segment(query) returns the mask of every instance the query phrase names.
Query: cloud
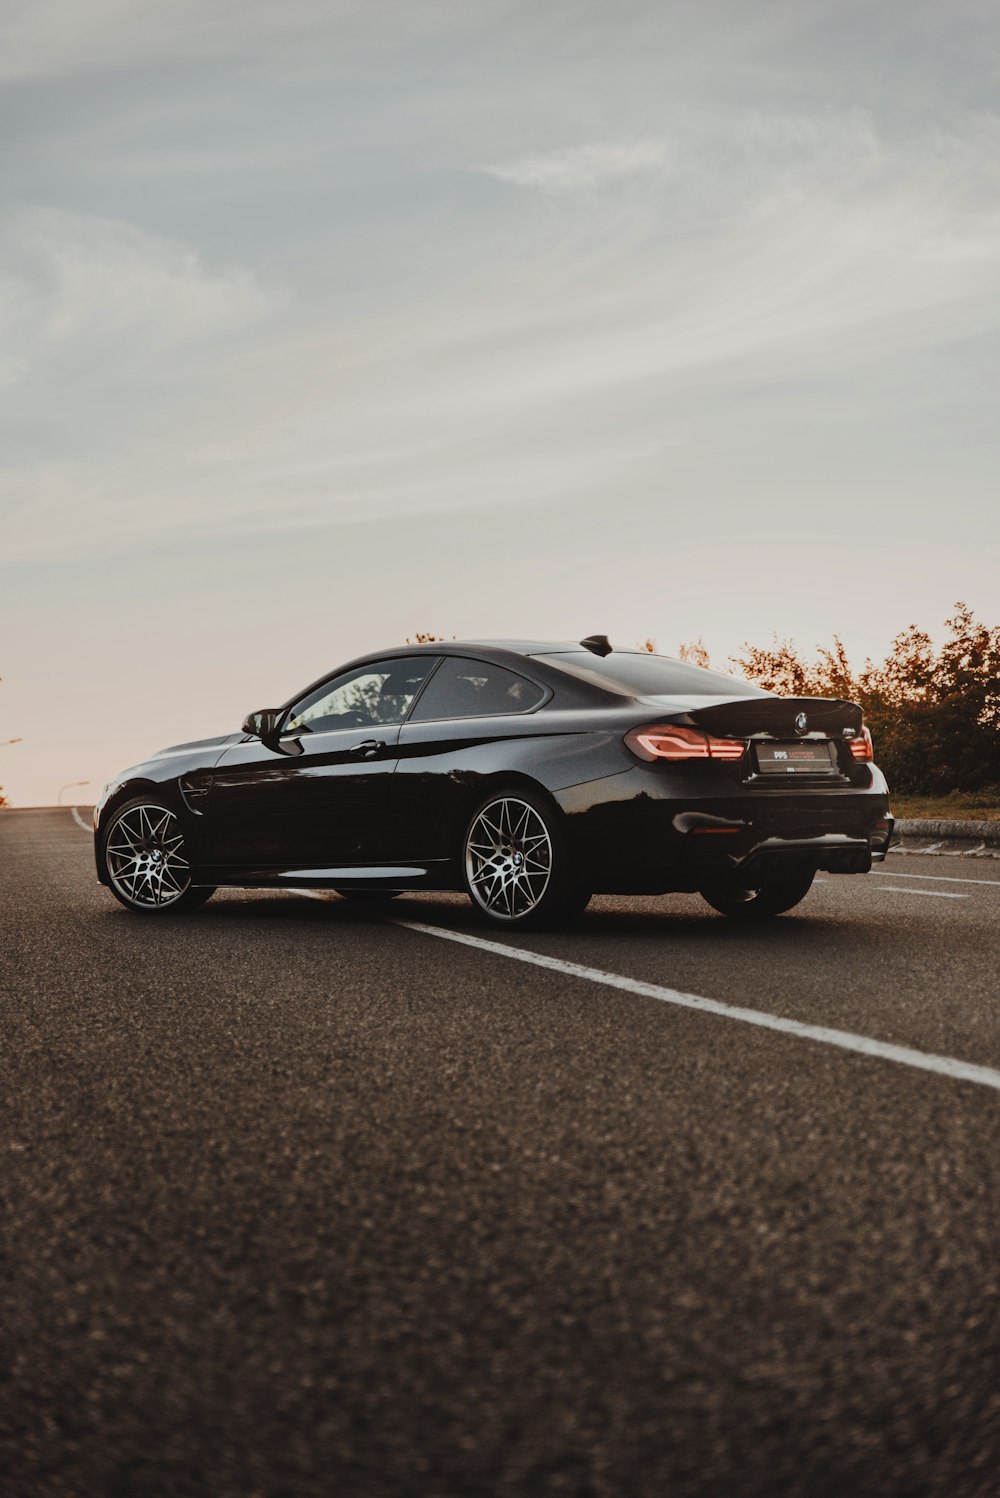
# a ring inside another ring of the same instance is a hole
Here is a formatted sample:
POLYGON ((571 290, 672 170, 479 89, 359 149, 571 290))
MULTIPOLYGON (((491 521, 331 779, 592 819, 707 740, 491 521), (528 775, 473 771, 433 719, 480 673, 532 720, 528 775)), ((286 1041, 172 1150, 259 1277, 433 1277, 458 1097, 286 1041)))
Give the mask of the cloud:
MULTIPOLYGON (((199 0, 85 0, 11 0, 0 20, 0 78, 10 82, 31 82, 71 73, 113 70, 129 63, 166 57, 223 54, 248 38, 270 30, 266 4, 251 0, 242 3, 226 0, 207 6, 199 0)), ((292 12, 303 8, 292 0, 292 12)))
POLYGON ((154 54, 158 50, 172 50, 178 35, 196 36, 205 29, 204 18, 199 22, 199 6, 192 0, 174 0, 172 7, 166 7, 158 0, 90 0, 83 6, 76 0, 11 0, 0 20, 0 78, 9 82, 26 82, 64 73, 112 67, 133 54, 154 54))
POLYGON ((703 434, 687 413, 712 409, 713 393, 823 384, 821 422, 834 421, 837 399, 888 359, 904 372, 919 349, 982 333, 995 320, 1000 274, 1000 217, 984 187, 993 176, 994 123, 969 121, 951 136, 893 143, 850 113, 841 120, 773 117, 735 134, 738 170, 718 138, 689 141, 689 160, 670 194, 629 194, 608 214, 599 198, 578 213, 537 215, 517 196, 504 203, 506 233, 497 237, 492 221, 440 246, 430 265, 412 252, 419 233, 393 247, 398 285, 378 281, 378 308, 359 302, 352 283, 298 281, 297 299, 271 320, 272 298, 246 270, 209 267, 188 249, 118 225, 35 212, 18 221, 17 244, 33 246, 36 281, 48 290, 33 312, 34 344, 47 350, 48 429, 27 462, 9 462, 0 501, 18 509, 16 555, 27 558, 154 544, 176 538, 280 533, 413 514, 552 504, 630 489, 636 471, 672 473, 703 434), (65 371, 69 357, 92 357, 103 336, 110 365, 97 392, 65 371), (81 272, 96 244, 109 274, 81 272), (134 368, 156 372, 155 390, 131 378, 134 368), (39 270, 69 260, 73 274, 39 270))
MULTIPOLYGON (((4 534, 7 557, 71 556, 195 537, 281 533, 412 514, 554 504, 631 489, 638 471, 669 476, 712 453, 699 412, 723 411, 734 388, 753 393, 769 414, 779 410, 768 389, 823 386, 810 409, 821 429, 882 358, 915 364, 913 352, 988 329, 1000 288, 996 117, 952 114, 945 131, 877 117, 857 107, 792 110, 785 103, 719 112, 675 104, 615 143, 604 119, 591 121, 584 145, 528 154, 458 131, 403 134, 375 145, 359 131, 320 183, 289 173, 275 194, 270 147, 260 155, 269 172, 229 193, 224 217, 198 170, 199 152, 221 162, 262 133, 255 113, 215 143, 167 113, 161 147, 177 154, 179 181, 115 185, 114 191, 180 231, 170 239, 114 218, 33 206, 0 221, 0 377, 6 380, 0 435, 5 450, 0 499, 17 520, 4 534), (228 234, 232 261, 250 244, 297 289, 286 301, 247 267, 191 247, 200 229, 213 245, 228 234), (488 161, 476 170, 527 192, 470 191, 470 162, 488 161), (558 195, 558 210, 538 212, 538 192, 558 195)), ((282 117, 281 150, 325 151, 344 142, 339 115, 314 131, 282 117)), ((135 130, 114 145, 118 155, 149 147, 135 130)))
POLYGON ((418 38, 441 28, 459 32, 474 25, 476 11, 489 15, 503 0, 482 0, 472 9, 461 0, 428 0, 400 8, 376 0, 180 0, 6 0, 0 12, 0 82, 32 84, 70 75, 109 73, 165 61, 260 56, 272 62, 283 48, 307 57, 321 40, 341 49, 369 43, 374 35, 418 38))
POLYGON ((31 204, 0 220, 0 330, 8 382, 36 368, 73 360, 76 353, 97 367, 149 361, 165 352, 217 338, 265 318, 281 301, 279 294, 262 286, 250 272, 240 267, 209 268, 191 248, 120 221, 31 204))
POLYGON ((118 221, 31 204, 0 220, 0 381, 5 395, 0 411, 0 503, 7 558, 62 550, 71 536, 80 550, 100 548, 112 535, 169 533, 183 514, 194 525, 198 506, 184 512, 173 507, 163 472, 185 462, 177 456, 195 441, 217 385, 240 369, 241 343, 253 329, 265 328, 284 299, 280 291, 264 285, 244 266, 212 266, 188 246, 118 221))
POLYGON ((510 161, 480 166, 478 171, 516 186, 555 192, 587 192, 619 178, 654 172, 662 172, 670 164, 670 154, 666 143, 653 138, 624 143, 593 143, 516 158, 510 161))

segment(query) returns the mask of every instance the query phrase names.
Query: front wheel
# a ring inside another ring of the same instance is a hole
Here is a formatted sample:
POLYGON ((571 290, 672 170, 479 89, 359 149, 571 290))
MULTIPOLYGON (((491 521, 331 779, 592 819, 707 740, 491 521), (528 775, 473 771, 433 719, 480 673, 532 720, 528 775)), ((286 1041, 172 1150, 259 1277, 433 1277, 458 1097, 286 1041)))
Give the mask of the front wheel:
POLYGON ((102 851, 112 894, 128 909, 145 914, 162 914, 194 909, 203 904, 213 893, 213 888, 193 885, 183 832, 179 820, 173 810, 151 797, 141 797, 128 802, 115 812, 102 835, 102 851))
POLYGON ((767 918, 783 913, 798 904, 808 892, 814 879, 814 871, 808 873, 770 880, 755 889, 742 889, 729 884, 704 887, 700 892, 707 903, 722 914, 739 919, 767 918))
POLYGON ((467 891, 480 914, 492 924, 518 929, 563 923, 582 911, 590 899, 590 892, 573 873, 563 832, 554 814, 539 797, 521 790, 493 795, 478 808, 466 830, 461 853, 467 891))

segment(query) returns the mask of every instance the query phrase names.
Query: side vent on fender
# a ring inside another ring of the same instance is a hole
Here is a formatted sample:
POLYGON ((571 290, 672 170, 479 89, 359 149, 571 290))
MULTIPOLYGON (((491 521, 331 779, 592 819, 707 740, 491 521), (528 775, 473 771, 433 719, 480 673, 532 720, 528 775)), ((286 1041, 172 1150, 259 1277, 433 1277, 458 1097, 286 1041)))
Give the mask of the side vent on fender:
POLYGON ((205 799, 208 793, 208 786, 193 781, 188 777, 182 777, 179 783, 179 787, 184 801, 189 810, 197 815, 203 815, 205 810, 205 799))

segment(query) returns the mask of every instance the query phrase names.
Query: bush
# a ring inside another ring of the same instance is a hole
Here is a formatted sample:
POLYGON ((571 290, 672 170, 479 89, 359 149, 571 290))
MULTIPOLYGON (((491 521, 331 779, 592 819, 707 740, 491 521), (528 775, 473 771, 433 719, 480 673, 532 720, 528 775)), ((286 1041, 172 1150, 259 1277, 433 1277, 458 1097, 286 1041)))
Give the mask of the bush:
POLYGON ((937 652, 927 634, 913 625, 897 636, 886 659, 877 665, 869 660, 861 672, 853 672, 839 637, 829 649, 820 649, 814 661, 803 660, 793 642, 776 640, 769 649, 743 644, 742 655, 731 657, 731 664, 762 687, 793 695, 842 697, 859 703, 875 739, 877 759, 893 788, 902 793, 943 795, 982 790, 1000 783, 1000 627, 990 628, 978 622, 965 604, 957 603, 953 617, 946 622, 947 636, 937 652))

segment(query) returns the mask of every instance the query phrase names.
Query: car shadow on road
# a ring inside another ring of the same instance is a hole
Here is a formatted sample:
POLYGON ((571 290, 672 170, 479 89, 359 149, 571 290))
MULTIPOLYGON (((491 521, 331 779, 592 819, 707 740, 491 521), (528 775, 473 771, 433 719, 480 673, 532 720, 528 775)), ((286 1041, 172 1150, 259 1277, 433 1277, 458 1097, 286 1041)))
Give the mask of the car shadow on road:
POLYGON ((245 922, 257 928, 302 923, 311 926, 333 925, 357 928, 411 922, 434 926, 490 941, 527 946, 577 939, 690 939, 711 945, 774 946, 814 945, 818 937, 842 936, 844 921, 826 914, 821 918, 798 911, 766 921, 735 920, 720 916, 706 906, 700 909, 692 896, 637 897, 626 905, 620 900, 598 896, 581 916, 567 925, 548 930, 512 931, 480 921, 465 896, 438 892, 412 893, 370 908, 331 893, 320 897, 295 891, 239 891, 219 891, 205 907, 190 918, 201 929, 210 922, 245 922))

